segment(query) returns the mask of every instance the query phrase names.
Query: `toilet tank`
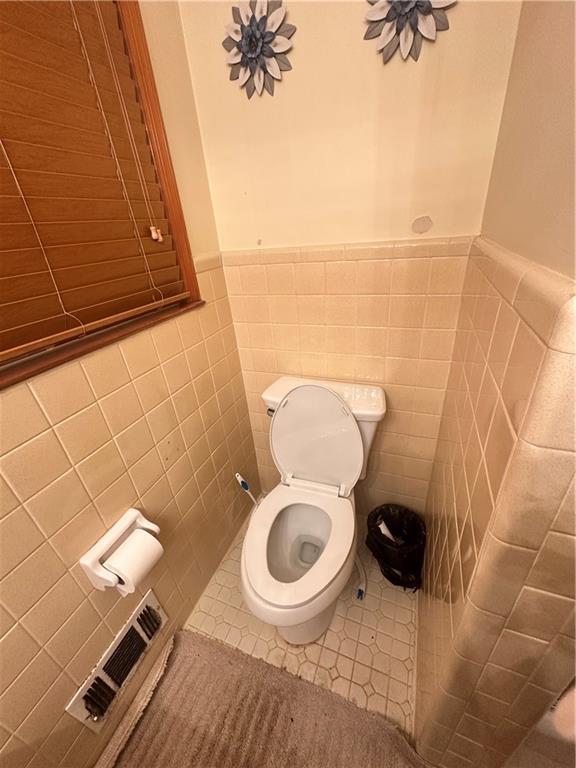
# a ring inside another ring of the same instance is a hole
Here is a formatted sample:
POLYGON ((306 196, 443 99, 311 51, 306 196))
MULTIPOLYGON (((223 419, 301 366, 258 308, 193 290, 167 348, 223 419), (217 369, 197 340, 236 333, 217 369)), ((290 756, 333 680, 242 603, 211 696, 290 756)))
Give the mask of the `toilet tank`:
POLYGON ((284 397, 294 388, 303 385, 315 384, 323 386, 332 390, 342 397, 357 421, 362 438, 364 453, 362 471, 359 479, 365 479, 369 454, 378 424, 386 414, 386 403, 385 394, 381 387, 365 384, 360 384, 348 382, 323 380, 285 376, 278 379, 261 394, 268 410, 268 415, 272 415, 284 397))

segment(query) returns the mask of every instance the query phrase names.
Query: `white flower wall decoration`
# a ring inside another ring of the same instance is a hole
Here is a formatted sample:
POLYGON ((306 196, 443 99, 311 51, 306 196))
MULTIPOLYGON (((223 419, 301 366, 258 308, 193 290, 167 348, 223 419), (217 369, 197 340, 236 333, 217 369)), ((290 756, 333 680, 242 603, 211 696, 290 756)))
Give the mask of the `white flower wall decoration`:
POLYGON ((367 0, 372 7, 366 15, 367 28, 363 39, 377 39, 377 51, 382 53, 384 62, 388 62, 399 48, 401 56, 405 60, 410 57, 417 61, 421 51, 423 40, 436 41, 437 33, 449 29, 449 24, 446 9, 456 4, 456 0, 367 0))
POLYGON ((233 22, 225 26, 227 35, 222 44, 228 54, 227 62, 230 66, 230 80, 238 80, 240 87, 244 87, 249 100, 255 93, 260 96, 265 90, 273 96, 275 81, 282 81, 282 72, 292 69, 287 53, 292 47, 291 39, 297 28, 285 21, 286 9, 280 0, 251 0, 232 7, 233 22))

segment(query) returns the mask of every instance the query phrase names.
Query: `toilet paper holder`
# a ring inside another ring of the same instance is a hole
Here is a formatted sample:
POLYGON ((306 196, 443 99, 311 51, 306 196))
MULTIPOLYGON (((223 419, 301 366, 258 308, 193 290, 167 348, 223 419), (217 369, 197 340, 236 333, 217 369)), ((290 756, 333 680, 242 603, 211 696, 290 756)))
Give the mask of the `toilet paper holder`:
POLYGON ((79 564, 94 587, 102 592, 107 587, 115 587, 119 585, 120 579, 116 574, 104 567, 101 561, 106 559, 111 553, 115 549, 127 539, 134 530, 140 529, 156 535, 160 532, 159 526, 146 519, 138 509, 130 508, 124 514, 79 560, 79 564))

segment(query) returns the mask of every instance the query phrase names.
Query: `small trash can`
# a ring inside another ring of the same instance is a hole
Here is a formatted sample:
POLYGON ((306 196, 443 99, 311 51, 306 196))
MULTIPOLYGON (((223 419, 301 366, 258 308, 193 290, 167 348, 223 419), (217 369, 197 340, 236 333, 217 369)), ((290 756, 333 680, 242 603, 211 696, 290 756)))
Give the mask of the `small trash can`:
POLYGON ((371 511, 368 516, 366 544, 376 559, 385 578, 393 584, 415 591, 421 587, 421 577, 426 541, 426 527, 422 518, 412 510, 396 504, 384 504, 371 511))

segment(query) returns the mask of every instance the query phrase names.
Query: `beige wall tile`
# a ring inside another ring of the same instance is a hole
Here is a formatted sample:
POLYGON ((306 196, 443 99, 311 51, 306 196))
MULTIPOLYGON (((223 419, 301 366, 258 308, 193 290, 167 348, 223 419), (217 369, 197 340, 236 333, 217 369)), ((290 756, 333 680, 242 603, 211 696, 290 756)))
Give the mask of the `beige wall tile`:
POLYGON ((486 470, 483 462, 481 462, 473 489, 471 489, 470 507, 471 517, 474 533, 474 538, 477 549, 479 550, 492 516, 494 505, 488 481, 486 470))
POLYGON ((105 491, 95 498, 94 504, 106 527, 108 527, 115 523, 123 513, 130 508, 137 505, 138 494, 132 482, 128 473, 125 473, 108 487, 105 491))
POLYGON ((113 634, 104 624, 100 624, 97 628, 82 646, 67 666, 66 670, 77 685, 80 685, 89 673, 93 666, 94 660, 99 658, 113 639, 113 634))
POLYGON ((386 294, 390 292, 392 266, 392 262, 385 260, 364 260, 356 262, 356 289, 359 294, 386 294))
POLYGON ((173 357, 183 350, 181 338, 176 325, 171 322, 165 322, 152 328, 151 333, 153 342, 161 363, 173 357))
POLYGON ((56 583, 21 619, 21 623, 39 643, 45 644, 76 609, 84 598, 82 591, 74 579, 69 573, 65 573, 56 583))
POLYGON ((191 381, 191 376, 185 354, 181 353, 165 363, 162 367, 163 371, 168 387, 170 394, 174 394, 191 381))
POLYGON ((112 436, 100 409, 98 405, 94 404, 57 425, 55 429, 60 440, 72 463, 78 463, 110 440, 112 436))
POLYGON ((0 461, 0 467, 5 477, 19 498, 24 501, 32 496, 70 468, 70 464, 63 450, 54 433, 50 430, 32 439, 3 457, 0 461))
POLYGON ((119 433, 139 418, 143 413, 134 385, 130 383, 119 389, 101 400, 100 404, 109 428, 113 434, 119 433))
POLYGON ((152 435, 146 419, 142 418, 122 432, 116 438, 116 442, 123 460, 128 468, 129 468, 153 447, 154 443, 152 435))
POLYGON ((433 294, 454 294, 459 295, 462 290, 467 261, 466 257, 440 257, 431 259, 430 272, 429 292, 433 294))
POLYGON ((0 406, 0 417, 2 421, 2 429, 0 433, 0 453, 6 453, 47 429, 49 425, 47 420, 42 411, 26 384, 21 384, 7 390, 0 406))
POLYGON ((511 348, 514 341, 519 323, 519 318, 512 308, 505 302, 501 302, 493 333, 491 339, 490 347, 488 353, 488 363, 495 380, 499 386, 502 384, 511 348))
POLYGON ((93 453, 87 458, 76 465, 77 469, 82 481, 93 498, 102 492, 116 479, 124 472, 125 467, 118 449, 112 440, 93 453))
POLYGON ((268 293, 273 295, 278 294, 295 294, 294 265, 290 264, 266 265, 266 274, 268 293))
POLYGON ((186 349, 199 343, 202 339, 202 333, 198 313, 192 311, 178 317, 177 324, 183 343, 184 348, 186 349))
POLYGON ((44 537, 24 508, 19 507, 0 521, 0 578, 4 577, 7 573, 20 563, 38 547, 42 544, 44 537))
POLYGON ((428 295, 426 302, 424 324, 425 328, 448 329, 456 328, 460 306, 460 296, 432 296, 428 295))
POLYGON ((512 703, 522 688, 526 681, 524 676, 510 670, 489 663, 485 666, 478 683, 478 691, 497 699, 508 703, 512 703))
POLYGON ((508 629, 545 640, 550 640, 559 631, 569 615, 572 608, 572 603, 569 599, 531 588, 526 586, 522 590, 520 595, 507 623, 508 629))
POLYGON ((574 282, 564 276, 550 270, 545 270, 538 267, 528 270, 523 276, 514 299, 514 307, 523 318, 545 343, 549 342, 551 336, 561 309, 574 293, 574 282))
MULTIPOLYGON (((477 570, 470 589, 470 597, 477 607, 506 617, 514 605, 522 585, 525 581, 535 559, 535 551, 512 546, 500 541, 487 532, 482 553, 483 566, 482 571, 477 570)), ((510 628, 522 632, 521 628, 510 626, 510 628)))
POLYGON ((97 397, 102 397, 129 382, 130 377, 125 362, 118 346, 113 345, 99 350, 81 361, 82 367, 97 397))
POLYGON ((325 293, 326 287, 325 265, 322 263, 308 263, 297 263, 294 265, 295 277, 295 288, 297 294, 312 294, 321 295, 325 293))
POLYGON ((48 651, 61 666, 65 667, 100 623, 100 617, 94 608, 88 600, 84 600, 67 619, 47 643, 45 647, 48 651))
POLYGON ((52 730, 60 719, 64 708, 75 692, 75 687, 72 681, 65 674, 61 674, 49 688, 19 727, 17 733, 25 742, 33 746, 39 743, 50 734, 52 730))
POLYGON ((239 268, 241 285, 244 294, 250 295, 267 294, 266 269, 264 266, 253 266, 243 266, 239 268))
POLYGON ((9 612, 8 612, 4 606, 0 605, 0 637, 3 637, 11 628, 15 624, 15 620, 9 612))
POLYGON ((575 484, 572 482, 562 501, 556 518, 552 526, 553 529, 563 533, 574 535, 576 534, 576 516, 573 511, 576 509, 575 488, 575 484))
POLYGON ((559 533, 549 532, 537 556, 526 583, 532 587, 568 597, 574 598, 575 566, 575 541, 573 536, 566 535, 559 533))
POLYGON ((64 566, 51 547, 47 544, 43 544, 18 566, 9 573, 0 583, 0 599, 12 614, 17 617, 21 616, 44 595, 63 574, 65 570, 64 566))
POLYGON ((544 353, 544 346, 531 330, 522 322, 520 322, 512 347, 502 385, 502 395, 513 426, 518 432, 521 427, 544 353))
POLYGON ((20 624, 15 624, 0 641, 0 693, 3 693, 6 689, 31 661, 40 649, 38 643, 24 630, 20 624))
POLYGON ((169 393, 166 381, 161 368, 157 367, 149 371, 143 375, 134 380, 134 384, 141 406, 144 411, 149 411, 161 403, 169 397, 169 393))
POLYGON ((535 549, 539 547, 568 488, 574 473, 574 457, 568 453, 539 448, 520 440, 517 444, 512 463, 502 491, 500 502, 507 512, 495 520, 494 531, 495 535, 506 541, 535 549))
POLYGON ((69 568, 106 532, 102 521, 93 505, 89 505, 51 537, 51 544, 69 568))
POLYGON ((291 323, 293 324, 298 322, 298 308, 293 296, 270 296, 268 302, 270 315, 270 319, 273 324, 278 323, 291 323))
MULTIPOLYGON (((143 374, 158 365, 160 361, 150 333, 144 332, 128 338, 121 343, 120 348, 124 362, 128 369, 130 375, 133 379, 143 374)), ((130 378, 123 374, 122 381, 114 380, 115 387, 111 383, 105 387, 107 393, 127 382, 130 378)), ((99 365, 97 370, 101 370, 99 365)))
POLYGON ((573 679, 574 665, 574 655, 575 645, 574 638, 559 634, 549 645, 546 654, 540 657, 541 661, 531 677, 531 682, 535 685, 543 687, 550 691, 563 691, 573 679))
POLYGON ((391 261, 391 279, 390 290, 391 294, 403 295, 408 294, 424 294, 428 293, 428 288, 430 269, 430 259, 404 259, 398 258, 391 261))
POLYGON ((2 476, 0 476, 0 520, 7 515, 17 507, 20 503, 2 476))
POLYGON ((2 720, 7 727, 15 730, 34 707, 40 698, 48 689, 56 679, 60 671, 57 665, 44 651, 40 651, 31 662, 4 693, 0 698, 0 708, 2 720))
POLYGON ((494 746, 505 754, 511 754, 525 737, 527 734, 527 729, 520 726, 505 718, 499 725, 496 731, 493 742, 494 746))
POLYGON ((30 381, 30 387, 38 398, 49 419, 54 424, 91 404, 94 400, 94 395, 80 364, 76 362, 69 365, 58 367, 36 377, 30 381))
POLYGON ((7 768, 24 768, 29 765, 34 756, 34 750, 15 736, 10 736, 2 750, 0 757, 7 768))
POLYGON ((490 657, 492 663, 523 675, 529 676, 532 672, 545 652, 548 644, 542 640, 506 629, 502 633, 495 646, 490 657))
POLYGON ((488 659, 494 646, 500 635, 505 619, 500 616, 477 609, 472 603, 467 602, 463 610, 459 625, 454 637, 454 646, 458 653, 465 658, 484 664, 488 659))
MULTIPOLYGON (((424 319, 426 311, 426 297, 422 296, 404 296, 390 295, 389 314, 389 319, 390 327, 411 328, 422 328, 424 325, 424 319)), ((379 314, 379 307, 375 305, 375 314, 379 314)), ((373 325, 377 323, 369 323, 373 325)))
POLYGON ((526 440, 537 445, 569 451, 573 451, 575 442, 575 416, 576 368, 573 355, 548 350, 545 357, 534 395, 529 414, 522 435, 526 440))
MULTIPOLYGON (((527 726, 531 726, 536 722, 547 712, 554 702, 556 696, 548 691, 529 684, 524 687, 511 708, 510 713, 510 719, 516 724, 527 726)), ((523 728, 519 730, 518 735, 523 739, 527 734, 527 729, 523 728)), ((502 750, 503 746, 499 741, 497 732, 496 746, 502 750)))
POLYGON ((352 261, 331 261, 326 263, 326 292, 329 294, 339 294, 348 295, 356 293, 356 285, 357 281, 356 270, 356 262, 352 261))
POLYGON ((509 459, 515 444, 515 436, 510 426, 502 405, 498 402, 495 409, 485 447, 485 458, 492 495, 495 500, 498 495, 503 478, 507 467, 509 459))

